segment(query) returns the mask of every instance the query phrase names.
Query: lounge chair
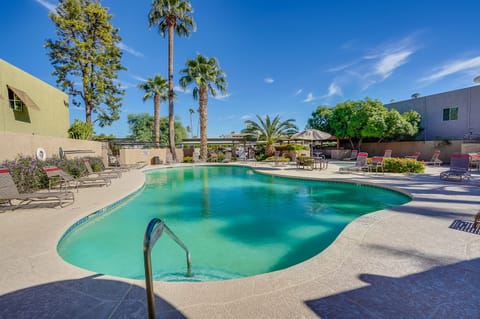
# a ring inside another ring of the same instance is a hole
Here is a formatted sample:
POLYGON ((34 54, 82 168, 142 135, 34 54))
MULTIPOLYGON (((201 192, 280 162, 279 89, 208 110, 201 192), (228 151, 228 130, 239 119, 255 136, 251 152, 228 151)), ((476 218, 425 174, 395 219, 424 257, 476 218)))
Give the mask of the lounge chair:
POLYGON ((56 199, 59 201, 59 205, 62 206, 64 200, 70 200, 74 201, 74 196, 73 192, 68 191, 62 192, 46 192, 24 193, 19 193, 15 183, 12 177, 8 168, 0 168, 0 201, 8 202, 9 205, 12 205, 12 200, 20 200, 19 206, 21 204, 27 204, 35 200, 43 200, 56 199))
POLYGON ((351 160, 355 160, 357 159, 358 151, 358 150, 352 150, 350 156, 348 157, 343 158, 342 160, 348 161, 351 160))
POLYGON ((113 178, 120 178, 122 174, 122 170, 109 170, 108 172, 104 171, 100 172, 94 172, 90 163, 89 160, 84 158, 82 161, 84 164, 86 168, 88 173, 88 177, 104 177, 112 179, 113 178))
POLYGON ((440 179, 445 180, 452 179, 461 181, 470 179, 469 166, 469 160, 470 156, 467 154, 454 153, 456 154, 452 154, 450 161, 450 170, 446 171, 440 173, 440 179))
POLYGON ((92 177, 80 177, 76 178, 59 168, 55 166, 48 166, 44 168, 44 172, 46 173, 49 180, 49 188, 50 190, 55 183, 60 183, 60 187, 66 189, 70 186, 76 188, 77 192, 80 185, 105 186, 109 186, 111 183, 111 179, 107 177, 102 176, 92 177))
POLYGON ((419 152, 414 152, 413 154, 409 156, 405 156, 405 158, 410 159, 417 160, 421 153, 419 152))
POLYGON ((430 165, 439 166, 443 163, 439 158, 440 152, 440 150, 435 150, 430 161, 425 162, 426 165, 430 165))
POLYGON ((340 173, 368 171, 369 167, 367 163, 368 153, 364 152, 360 152, 357 157, 355 165, 350 167, 340 167, 339 170, 340 173))

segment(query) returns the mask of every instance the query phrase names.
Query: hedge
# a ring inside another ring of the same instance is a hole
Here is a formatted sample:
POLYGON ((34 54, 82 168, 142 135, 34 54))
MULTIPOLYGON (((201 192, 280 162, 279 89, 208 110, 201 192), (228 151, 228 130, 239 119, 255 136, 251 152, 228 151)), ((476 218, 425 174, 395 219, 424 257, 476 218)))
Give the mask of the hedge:
POLYGON ((397 173, 423 173, 425 169, 425 163, 422 161, 417 161, 413 159, 401 158, 384 158, 384 169, 386 172, 397 173))

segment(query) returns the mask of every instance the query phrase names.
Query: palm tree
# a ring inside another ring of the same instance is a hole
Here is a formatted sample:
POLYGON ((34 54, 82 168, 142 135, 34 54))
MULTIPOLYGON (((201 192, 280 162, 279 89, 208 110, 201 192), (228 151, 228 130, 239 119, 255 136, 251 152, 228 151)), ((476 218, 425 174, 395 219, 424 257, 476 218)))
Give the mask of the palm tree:
POLYGON ((294 123, 296 121, 293 119, 289 119, 285 121, 281 122, 279 115, 275 116, 272 121, 269 115, 266 115, 264 120, 257 114, 258 123, 252 120, 245 120, 246 128, 241 132, 258 136, 258 140, 266 142, 266 157, 274 155, 275 150, 274 143, 280 138, 284 136, 289 136, 297 132, 298 129, 294 123))
POLYGON ((184 89, 193 82, 196 86, 193 90, 193 98, 199 101, 200 135, 201 140, 200 151, 200 155, 203 159, 207 159, 207 115, 208 93, 215 97, 217 93, 213 86, 214 84, 220 92, 225 94, 227 82, 226 83, 225 74, 220 68, 216 59, 217 58, 208 58, 198 53, 196 59, 188 59, 186 63, 186 68, 179 72, 185 75, 180 78, 180 86, 184 89))
POLYGON ((190 121, 191 137, 193 137, 193 124, 192 117, 195 112, 195 110, 191 108, 189 109, 190 117, 190 121))
POLYGON ((177 0, 153 0, 151 8, 148 16, 149 22, 149 27, 156 25, 158 26, 158 30, 162 37, 166 36, 168 30, 168 84, 169 88, 168 92, 169 108, 169 138, 170 150, 174 160, 176 160, 174 125, 174 102, 173 79, 173 58, 174 36, 174 32, 179 36, 189 36, 191 30, 195 31, 195 23, 192 16, 193 10, 189 1, 177 0))
POLYGON ((156 75, 152 78, 148 78, 147 81, 138 85, 138 88, 144 90, 143 101, 153 98, 154 104, 154 137, 155 147, 158 148, 160 147, 160 103, 167 100, 167 93, 168 85, 166 80, 160 75, 156 75))

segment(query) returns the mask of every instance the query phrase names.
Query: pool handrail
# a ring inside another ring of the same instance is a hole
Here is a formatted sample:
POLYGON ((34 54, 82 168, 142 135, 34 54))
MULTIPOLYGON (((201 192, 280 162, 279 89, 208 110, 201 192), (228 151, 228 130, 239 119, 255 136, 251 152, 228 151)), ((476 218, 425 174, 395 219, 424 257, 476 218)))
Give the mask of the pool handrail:
POLYGON ((147 302, 148 318, 153 319, 155 318, 155 302, 153 288, 153 284, 151 262, 151 250, 157 241, 161 236, 164 230, 179 246, 185 250, 187 262, 187 277, 192 277, 190 253, 186 246, 168 227, 165 222, 158 218, 154 218, 148 223, 145 235, 143 248, 146 286, 147 302))

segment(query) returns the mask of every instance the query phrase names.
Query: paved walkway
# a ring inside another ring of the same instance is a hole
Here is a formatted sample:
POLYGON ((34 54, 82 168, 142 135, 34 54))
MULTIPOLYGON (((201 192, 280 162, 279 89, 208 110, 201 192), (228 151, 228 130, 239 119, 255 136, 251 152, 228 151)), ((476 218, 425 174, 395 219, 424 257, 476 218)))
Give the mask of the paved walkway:
MULTIPOLYGON (((443 168, 428 168, 426 174, 410 175, 391 174, 379 175, 361 175, 339 174, 336 166, 330 165, 327 171, 305 171, 286 166, 278 167, 259 165, 254 168, 263 173, 309 178, 330 179, 376 183, 391 187, 397 187, 413 195, 413 200, 406 205, 365 215, 352 222, 326 250, 307 261, 284 270, 252 277, 219 282, 195 283, 155 283, 156 303, 159 318, 439 318, 480 318, 480 235, 449 228, 455 219, 471 220, 480 207, 480 176, 477 172, 469 183, 443 182, 438 177, 443 168)), ((107 188, 80 189, 74 204, 63 208, 33 207, 0 213, 0 318, 146 318, 144 282, 102 275, 77 268, 63 261, 56 252, 56 244, 67 228, 77 220, 123 197, 142 186, 144 178, 140 171, 130 171, 107 188)))

